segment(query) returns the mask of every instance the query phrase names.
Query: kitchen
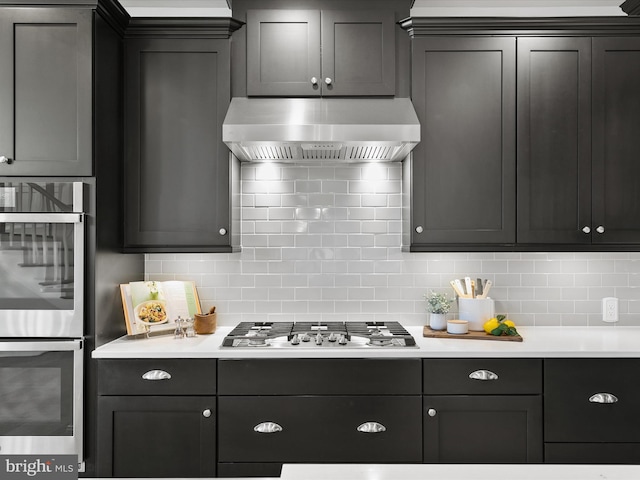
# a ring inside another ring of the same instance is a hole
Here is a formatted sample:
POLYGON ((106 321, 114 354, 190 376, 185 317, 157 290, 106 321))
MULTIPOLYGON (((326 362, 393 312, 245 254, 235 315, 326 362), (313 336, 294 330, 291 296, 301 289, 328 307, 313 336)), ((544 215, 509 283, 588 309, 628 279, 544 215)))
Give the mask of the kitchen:
MULTIPOLYGON (((421 241, 410 215, 428 215, 440 209, 449 213, 446 197, 419 208, 408 209, 407 192, 411 190, 407 172, 409 162, 400 163, 294 164, 232 163, 230 172, 217 171, 219 178, 231 174, 231 198, 226 199, 232 223, 203 225, 202 236, 208 236, 212 228, 222 246, 206 249, 184 243, 184 248, 149 244, 148 238, 137 244, 128 237, 122 262, 134 263, 129 272, 111 280, 111 286, 137 280, 195 280, 203 309, 216 305, 221 333, 242 322, 397 321, 417 332, 427 321, 424 296, 430 289, 452 293, 448 281, 468 275, 492 279, 492 296, 496 301, 496 310, 515 320, 531 348, 537 348, 529 333, 537 327, 578 327, 580 332, 605 330, 600 338, 620 348, 620 356, 635 356, 629 344, 622 345, 607 335, 621 327, 638 327, 638 281, 640 256, 629 240, 621 247, 577 246, 575 240, 563 248, 547 242, 533 248, 517 248, 509 242, 470 241, 449 251, 438 241, 421 241), (619 321, 612 326, 602 322, 601 302, 604 297, 618 297, 619 321)), ((204 191, 201 183, 192 189, 179 174, 167 176, 176 182, 157 199, 158 206, 144 205, 147 214, 156 208, 172 217, 192 208, 192 190, 204 191), (169 206, 179 204, 184 196, 185 210, 169 206)), ((411 38, 403 29, 395 29, 397 70, 394 95, 402 99, 411 96, 411 38)), ((231 34, 232 97, 247 96, 245 47, 247 26, 241 26, 231 34)), ((101 324, 93 327, 97 347, 122 334, 123 321, 112 300, 109 317, 99 316, 101 324)), ((136 348, 153 350, 152 341, 164 346, 183 341, 167 338, 135 341, 136 348)), ((245 22, 244 9, 259 8, 255 3, 235 1, 232 16, 245 22)), ((430 14, 409 11, 408 1, 404 13, 396 13, 396 20, 430 14)), ((460 178, 452 175, 447 190, 458 194, 460 178)), ((143 38, 144 25, 134 25, 140 32, 129 31, 130 38, 143 38)), ((224 192, 211 192, 211 205, 217 205, 224 192)), ((96 181, 111 177, 96 167, 96 181)), ((105 199, 98 203, 108 213, 110 203, 105 199)), ((159 151, 157 159, 178 154, 159 151)), ((177 348, 183 351, 191 340, 186 339, 177 348)), ((470 351, 477 352, 488 346, 473 346, 470 351)), ((188 215, 202 222, 202 215, 188 215)), ((208 342, 198 337, 198 345, 208 342)), ((99 286, 107 290, 108 282, 99 286)))

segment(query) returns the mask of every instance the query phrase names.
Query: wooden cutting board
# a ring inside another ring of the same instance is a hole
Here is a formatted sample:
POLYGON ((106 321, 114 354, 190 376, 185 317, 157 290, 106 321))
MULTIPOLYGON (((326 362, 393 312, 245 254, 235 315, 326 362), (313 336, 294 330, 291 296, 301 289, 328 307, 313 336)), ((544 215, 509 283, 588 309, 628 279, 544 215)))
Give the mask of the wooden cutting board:
POLYGON ((490 340, 501 341, 522 342, 524 338, 520 335, 512 336, 503 335, 499 336, 495 336, 482 331, 470 331, 465 334, 451 334, 444 330, 443 331, 433 330, 428 326, 424 326, 423 333, 423 337, 434 338, 468 339, 477 340, 490 340))

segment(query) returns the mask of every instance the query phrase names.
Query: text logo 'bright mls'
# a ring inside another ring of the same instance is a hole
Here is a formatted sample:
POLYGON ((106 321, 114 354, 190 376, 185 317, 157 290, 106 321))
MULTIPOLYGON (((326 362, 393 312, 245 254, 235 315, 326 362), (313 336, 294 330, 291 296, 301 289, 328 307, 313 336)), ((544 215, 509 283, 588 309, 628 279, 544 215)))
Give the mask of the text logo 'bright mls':
POLYGON ((78 478, 77 473, 77 456, 73 455, 58 455, 54 457, 27 455, 6 455, 0 457, 0 479, 41 479, 45 478, 48 480, 74 480, 78 478))

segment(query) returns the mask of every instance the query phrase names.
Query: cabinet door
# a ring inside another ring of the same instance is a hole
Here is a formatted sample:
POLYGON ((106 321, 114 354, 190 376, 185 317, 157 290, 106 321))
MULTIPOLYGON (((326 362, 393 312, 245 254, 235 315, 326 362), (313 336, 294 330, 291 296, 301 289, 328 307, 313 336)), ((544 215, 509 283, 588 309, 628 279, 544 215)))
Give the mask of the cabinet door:
POLYGON ((538 463, 542 461, 543 444, 542 415, 542 396, 424 396, 424 462, 430 463, 538 463))
POLYGON ((339 95, 343 96, 368 95, 395 95, 395 16, 393 11, 353 11, 323 10, 321 15, 322 33, 322 96, 339 95))
POLYGON ((433 38, 418 38, 413 41, 412 97, 421 124, 422 140, 414 150, 412 165, 412 247, 431 244, 482 244, 513 243, 515 239, 515 45, 515 38, 433 38))
POLYGON ((633 380, 640 366, 640 359, 548 359, 544 361, 545 423, 545 442, 631 442, 640 443, 640 418, 636 412, 640 399, 640 391, 638 385, 633 380))
POLYGON ((597 231, 593 235, 593 243, 640 243, 640 202, 634 200, 640 188, 640 143, 638 139, 638 126, 640 122, 640 38, 593 38, 593 228, 597 231))
POLYGON ((591 243, 591 38, 518 38, 517 160, 518 218, 517 243, 591 243))
POLYGON ((320 80, 321 76, 320 53, 320 10, 248 10, 247 15, 247 95, 252 96, 317 96, 321 94, 320 80))
POLYGON ((229 153, 221 138, 221 126, 230 101, 229 40, 193 39, 132 39, 126 46, 126 157, 125 248, 149 251, 219 251, 230 245, 229 228, 229 153))
POLYGON ((215 477, 216 453, 215 397, 203 397, 121 396, 99 396, 98 443, 98 475, 106 477, 215 477))
POLYGON ((0 163, 0 175, 73 176, 91 176, 92 170, 92 11, 57 8, 3 8, 0 20, 0 128, 0 156, 8 158, 9 162, 0 163))
POLYGON ((359 462, 363 463, 386 462, 421 462, 421 396, 231 396, 219 397, 219 462, 279 462, 359 462), (374 422, 381 426, 386 430, 376 432, 374 422))

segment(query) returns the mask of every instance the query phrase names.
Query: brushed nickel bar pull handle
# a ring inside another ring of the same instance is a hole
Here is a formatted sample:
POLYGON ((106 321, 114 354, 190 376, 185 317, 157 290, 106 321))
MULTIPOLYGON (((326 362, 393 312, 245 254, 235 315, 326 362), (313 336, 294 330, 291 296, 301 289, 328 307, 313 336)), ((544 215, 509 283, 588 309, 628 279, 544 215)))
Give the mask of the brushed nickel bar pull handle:
POLYGON ((499 378, 497 374, 489 370, 477 370, 469 374, 469 378, 474 380, 487 381, 491 381, 496 380, 499 378))
POLYGON ((274 422, 262 422, 254 427, 254 431, 258 433, 270 434, 280 432, 284 429, 278 424, 274 422))
POLYGON ((618 398, 614 395, 609 393, 596 393, 589 398, 589 402, 593 403, 604 404, 612 404, 618 402, 618 398))
POLYGON ((386 431, 386 427, 380 423, 374 421, 370 421, 361 424, 357 427, 357 431, 364 433, 381 433, 386 431))
POLYGON ((172 378, 171 374, 163 370, 151 370, 142 375, 143 380, 155 381, 162 380, 168 380, 172 378))

